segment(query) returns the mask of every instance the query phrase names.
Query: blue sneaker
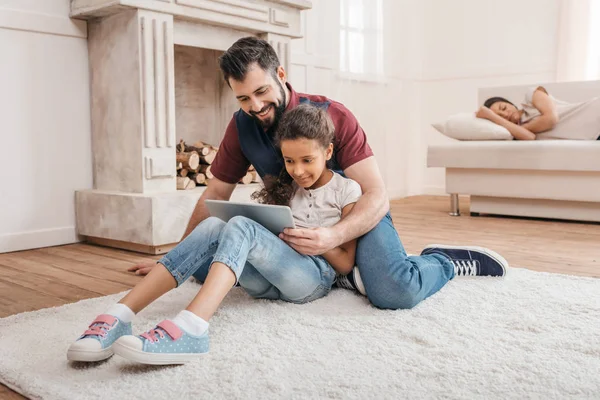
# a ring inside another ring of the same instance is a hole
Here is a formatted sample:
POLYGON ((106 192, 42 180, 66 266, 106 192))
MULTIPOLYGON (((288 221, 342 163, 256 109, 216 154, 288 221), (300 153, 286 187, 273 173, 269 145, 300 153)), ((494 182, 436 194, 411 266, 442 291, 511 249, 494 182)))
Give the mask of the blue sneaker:
POLYGON ((196 336, 189 334, 181 329, 170 320, 165 320, 160 323, 153 329, 139 336, 122 336, 114 345, 114 353, 129 360, 145 364, 158 365, 162 365, 183 364, 197 359, 208 352, 209 348, 209 338, 208 331, 200 336, 196 336))
POLYGON ((435 245, 427 245, 420 255, 440 254, 448 258, 454 265, 455 276, 494 276, 496 277, 505 276, 509 265, 505 259, 494 251, 482 247, 470 246, 454 246, 433 244, 435 245))
POLYGON ((112 346, 117 339, 125 335, 131 335, 132 329, 131 323, 124 323, 114 316, 106 314, 101 314, 89 326, 89 327, 69 348, 67 352, 67 359, 71 361, 90 362, 95 362, 104 360, 110 357, 114 354, 112 346))

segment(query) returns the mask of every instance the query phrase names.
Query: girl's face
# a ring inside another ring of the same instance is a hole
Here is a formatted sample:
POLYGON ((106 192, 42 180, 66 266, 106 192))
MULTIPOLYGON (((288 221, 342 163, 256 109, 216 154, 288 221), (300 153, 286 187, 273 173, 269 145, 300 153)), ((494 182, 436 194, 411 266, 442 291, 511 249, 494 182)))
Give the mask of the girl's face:
POLYGON ((333 144, 329 144, 328 148, 324 148, 317 140, 303 138, 293 140, 285 140, 280 143, 281 149, 285 164, 286 170, 298 185, 304 188, 316 188, 321 186, 327 182, 327 175, 323 172, 327 171, 326 165, 326 161, 331 159, 333 151, 333 144))

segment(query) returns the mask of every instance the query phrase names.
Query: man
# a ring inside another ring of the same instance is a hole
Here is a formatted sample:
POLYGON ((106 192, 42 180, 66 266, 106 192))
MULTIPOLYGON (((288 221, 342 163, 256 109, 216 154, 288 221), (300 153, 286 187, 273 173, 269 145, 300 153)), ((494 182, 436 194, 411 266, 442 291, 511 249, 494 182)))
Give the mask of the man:
MULTIPOLYGON (((199 200, 190 219, 184 238, 188 236, 198 224, 209 216, 203 200, 210 199, 229 200, 237 183, 252 163, 260 175, 278 175, 283 166, 281 154, 271 140, 283 113, 301 103, 310 103, 327 110, 335 126, 334 168, 360 184, 363 194, 350 214, 334 226, 314 229, 288 229, 279 236, 300 253, 317 256, 354 238, 359 238, 356 254, 356 266, 352 273, 338 282, 338 286, 349 286, 366 295, 374 306, 387 309, 402 309, 411 308, 440 289, 456 275, 480 275, 503 276, 508 265, 504 259, 490 250, 475 247, 429 246, 418 256, 407 256, 389 215, 389 204, 384 184, 365 134, 353 114, 342 105, 325 97, 296 93, 290 84, 274 50, 266 41, 253 37, 237 40, 221 57, 219 61, 224 77, 242 107, 230 121, 211 170, 214 177, 199 200)), ((199 265, 193 276, 204 282, 210 265, 199 265)), ((140 264, 129 269, 145 275, 154 264, 140 264)))

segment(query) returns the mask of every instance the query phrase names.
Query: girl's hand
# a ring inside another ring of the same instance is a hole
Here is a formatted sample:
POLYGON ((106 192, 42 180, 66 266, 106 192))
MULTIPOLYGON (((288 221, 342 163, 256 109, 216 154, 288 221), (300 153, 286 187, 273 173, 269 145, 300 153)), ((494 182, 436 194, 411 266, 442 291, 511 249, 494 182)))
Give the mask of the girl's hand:
POLYGON ((287 228, 278 236, 289 245, 301 254, 310 255, 320 255, 338 246, 338 239, 333 229, 330 228, 294 229, 287 228))

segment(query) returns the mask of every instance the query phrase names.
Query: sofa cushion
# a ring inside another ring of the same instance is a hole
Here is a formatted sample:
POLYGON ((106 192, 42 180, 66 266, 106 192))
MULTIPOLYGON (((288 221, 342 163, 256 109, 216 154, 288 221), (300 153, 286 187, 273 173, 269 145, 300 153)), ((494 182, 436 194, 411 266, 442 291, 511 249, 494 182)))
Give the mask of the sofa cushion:
POLYGON ((427 166, 432 167, 495 169, 523 169, 546 170, 575 171, 600 171, 600 141, 562 140, 520 141, 453 141, 447 143, 431 145, 428 148, 427 166))

